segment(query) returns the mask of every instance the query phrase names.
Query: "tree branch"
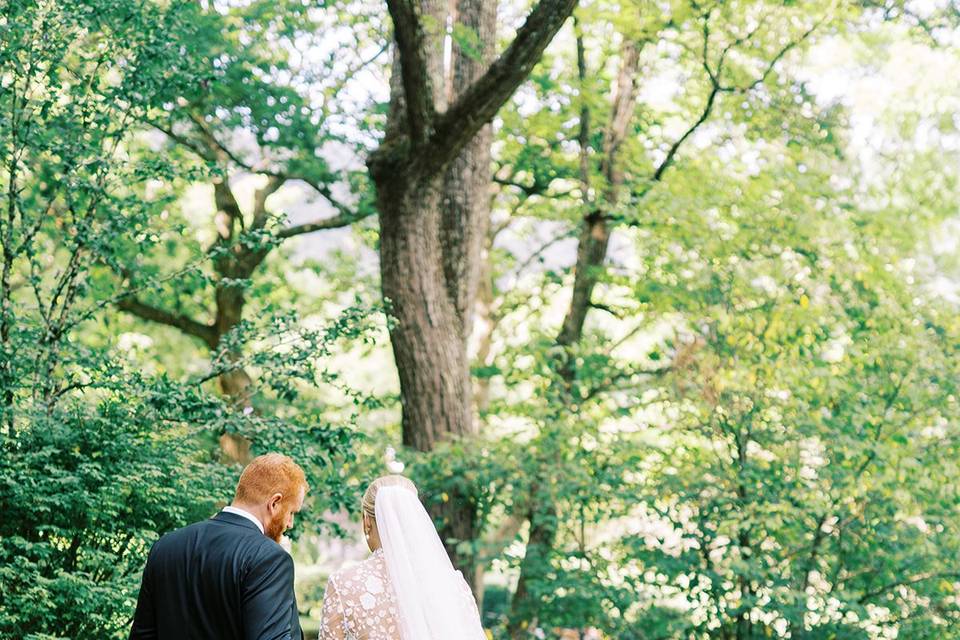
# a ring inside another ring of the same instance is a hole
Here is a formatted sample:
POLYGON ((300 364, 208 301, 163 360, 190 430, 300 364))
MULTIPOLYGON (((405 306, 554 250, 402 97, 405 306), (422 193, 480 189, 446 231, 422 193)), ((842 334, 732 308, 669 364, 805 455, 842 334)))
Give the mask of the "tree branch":
POLYGON ((213 132, 207 125, 202 118, 193 113, 189 113, 189 117, 202 134, 204 139, 214 158, 218 159, 222 162, 228 159, 240 166, 250 170, 249 164, 244 162, 219 140, 213 132))
POLYGON ((408 133, 415 147, 419 147, 427 142, 435 115, 432 88, 426 62, 426 40, 420 13, 418 0, 388 0, 387 5, 394 24, 394 32, 400 64, 408 133))
POLYGON ((211 348, 215 348, 218 340, 214 327, 196 321, 184 315, 173 313, 144 303, 135 297, 131 296, 120 299, 116 304, 118 308, 144 320, 173 327, 178 329, 187 334, 200 339, 211 348))
POLYGON ((621 320, 623 319, 622 314, 612 307, 612 306, 600 303, 595 303, 591 301, 587 304, 588 308, 603 311, 611 315, 615 318, 621 320))
POLYGON ((570 229, 565 230, 544 242, 530 254, 525 259, 520 265, 511 270, 513 277, 517 280, 523 273, 533 262, 541 257, 546 250, 560 242, 573 237, 576 235, 576 229, 570 229))
MULTIPOLYGON (((151 122, 150 124, 162 131, 177 142, 186 146, 205 159, 224 162, 228 160, 247 171, 266 175, 269 179, 267 185, 255 193, 254 214, 252 228, 259 229, 265 227, 269 217, 265 208, 265 200, 287 181, 296 180, 304 182, 326 199, 339 213, 339 218, 346 219, 351 217, 358 221, 367 215, 357 215, 334 198, 329 185, 320 183, 308 177, 283 171, 257 167, 243 160, 218 139, 202 119, 190 113, 191 120, 199 130, 209 150, 199 149, 188 140, 151 122)), ((239 205, 228 185, 228 177, 224 176, 221 183, 214 183, 218 210, 224 211, 229 217, 231 222, 236 221, 243 227, 243 219, 239 205)), ((218 226, 218 237, 225 239, 232 237, 232 228, 228 234, 222 224, 218 226)), ((288 237, 299 233, 288 234, 282 233, 279 237, 288 237)))
POLYGON ((537 184, 536 182, 532 185, 526 185, 513 179, 513 177, 507 178, 501 178, 494 175, 492 180, 496 184, 507 187, 513 187, 520 190, 524 196, 528 197, 536 195, 541 195, 549 188, 549 184, 537 184))
POLYGON ((948 578, 954 580, 960 580, 960 573, 954 572, 930 572, 930 573, 914 576, 910 578, 885 585, 867 592, 860 597, 858 601, 860 604, 864 604, 871 599, 888 592, 901 586, 911 586, 929 580, 937 578, 948 578))
POLYGON ((491 64, 486 73, 471 85, 446 112, 437 118, 435 130, 429 142, 429 159, 431 163, 442 166, 455 157, 483 125, 491 121, 501 107, 528 76, 550 42, 573 11, 579 0, 541 0, 530 13, 511 44, 499 58, 491 64))
MULTIPOLYGON (((257 192, 255 196, 255 203, 253 228, 263 228, 266 224, 268 216, 264 208, 266 198, 286 182, 292 180, 298 180, 308 185, 327 200, 338 212, 338 218, 360 220, 371 214, 359 215, 334 198, 330 185, 320 183, 310 178, 304 176, 281 171, 265 169, 258 169, 242 161, 225 150, 233 162, 242 168, 248 171, 265 175, 271 179, 265 187, 257 192), (259 201, 262 196, 263 202, 259 201)), ((294 234, 280 233, 279 237, 284 238, 294 234)))
MULTIPOLYGON (((581 167, 584 192, 583 203, 588 212, 583 221, 579 236, 576 264, 574 268, 573 294, 557 340, 558 345, 567 346, 580 342, 587 313, 594 304, 592 296, 606 257, 610 234, 604 209, 616 206, 625 175, 618 162, 618 151, 626 136, 626 132, 633 116, 636 97, 636 76, 639 68, 640 50, 644 43, 626 41, 623 46, 621 66, 618 75, 610 120, 604 131, 601 167, 606 182, 601 200, 596 207, 589 199, 589 166, 583 154, 588 150, 583 147, 590 138, 589 129, 590 112, 585 106, 581 111, 581 129, 578 138, 581 145, 581 167)), ((581 87, 586 83, 586 66, 578 46, 578 70, 581 87)), ((565 369, 565 373, 572 375, 572 369, 565 369)))
POLYGON ((286 179, 282 177, 270 176, 266 185, 255 192, 252 229, 261 229, 266 225, 269 215, 266 206, 266 202, 267 198, 278 190, 284 183, 286 179))
POLYGON ((765 24, 770 15, 768 12, 762 16, 755 27, 742 36, 735 39, 728 44, 722 51, 717 64, 717 75, 721 74, 727 55, 734 49, 740 46, 757 34, 765 24))
POLYGON ((214 178, 213 184, 214 188, 215 203, 217 210, 215 221, 219 238, 230 241, 234 234, 234 224, 239 224, 242 230, 244 226, 242 211, 236 198, 228 183, 228 176, 214 178))
POLYGON ((337 84, 329 90, 330 97, 337 97, 347 84, 351 81, 363 70, 374 62, 389 49, 389 39, 387 39, 377 52, 365 60, 362 60, 347 71, 337 84))
POLYGON ((671 165, 678 150, 689 137, 706 121, 713 109, 717 95, 721 89, 718 85, 713 84, 704 108, 700 116, 670 147, 667 154, 655 171, 650 181, 651 184, 661 181, 664 173, 671 165))
POLYGON ((686 141, 709 117, 715 105, 718 93, 747 93, 765 82, 778 62, 791 50, 806 40, 823 24, 825 19, 817 22, 798 38, 788 43, 771 59, 763 73, 751 83, 742 87, 722 86, 720 77, 723 63, 730 49, 740 44, 757 32, 759 28, 752 30, 745 36, 734 41, 723 50, 716 71, 710 68, 706 43, 709 33, 708 23, 704 23, 704 43, 702 65, 706 71, 711 87, 703 110, 698 118, 670 147, 663 161, 658 165, 646 187, 638 194, 641 199, 654 184, 662 180, 664 174, 671 166, 679 149, 686 141))
POLYGON ((589 205, 591 184, 590 175, 590 135, 591 131, 590 110, 586 94, 587 66, 584 39, 579 22, 575 16, 574 25, 576 36, 576 43, 578 78, 578 94, 581 101, 580 112, 580 118, 578 136, 580 181, 582 186, 582 200, 585 205, 589 205))
POLYGON ((337 215, 332 217, 298 225, 282 229, 275 235, 279 238, 284 239, 317 231, 344 227, 371 216, 373 212, 361 213, 357 213, 348 211, 344 211, 337 215))
POLYGON ((215 156, 207 149, 200 147, 196 143, 185 136, 175 133, 171 127, 167 127, 156 122, 145 119, 146 123, 164 134, 173 141, 191 151, 203 160, 210 161, 215 161, 215 156))
POLYGON ((745 93, 749 92, 765 82, 774 69, 776 65, 787 53, 801 44, 806 40, 825 22, 826 18, 823 18, 815 23, 811 28, 806 31, 798 38, 790 42, 786 45, 772 58, 761 76, 745 87, 734 87, 718 86, 719 90, 724 92, 745 93))

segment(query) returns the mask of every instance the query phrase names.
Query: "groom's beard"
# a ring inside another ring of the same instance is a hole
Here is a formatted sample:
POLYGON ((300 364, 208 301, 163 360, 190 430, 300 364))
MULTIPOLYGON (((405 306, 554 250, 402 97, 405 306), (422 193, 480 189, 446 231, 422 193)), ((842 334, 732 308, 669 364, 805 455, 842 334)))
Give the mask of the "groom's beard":
POLYGON ((285 510, 280 513, 264 527, 264 532, 266 536, 279 543, 285 531, 285 525, 290 510, 285 510))

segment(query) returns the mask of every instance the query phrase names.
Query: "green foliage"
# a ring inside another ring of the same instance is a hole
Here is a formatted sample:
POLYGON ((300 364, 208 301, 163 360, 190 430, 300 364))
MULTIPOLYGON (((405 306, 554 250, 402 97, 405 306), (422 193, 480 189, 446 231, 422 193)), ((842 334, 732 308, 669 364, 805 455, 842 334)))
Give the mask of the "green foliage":
POLYGON ((587 77, 575 79, 571 50, 565 66, 548 59, 504 118, 498 155, 503 227, 520 237, 542 237, 543 267, 505 241, 494 267, 494 355, 474 370, 491 396, 482 419, 503 466, 485 475, 498 502, 484 526, 495 565, 525 571, 534 604, 514 614, 549 636, 563 628, 596 627, 617 638, 881 637, 898 631, 914 637, 954 637, 957 631, 957 516, 955 311, 926 289, 937 270, 928 266, 928 234, 955 212, 955 174, 932 169, 924 155, 893 184, 859 175, 845 138, 845 113, 837 106, 821 107, 809 88, 787 73, 786 45, 802 50, 810 29, 848 28, 859 17, 854 7, 677 2, 663 23, 635 19, 633 3, 618 3, 610 16, 596 4, 582 10, 577 28, 587 44, 587 77), (578 172, 580 109, 587 106, 595 133, 606 127, 621 43, 609 35, 611 22, 619 33, 653 33, 657 46, 642 50, 639 83, 677 76, 682 90, 670 100, 641 92, 630 135, 619 152, 626 191, 614 202, 602 201, 606 180, 600 133, 588 135, 587 175, 578 172), (576 236, 585 210, 607 215, 619 250, 601 267, 584 338, 568 349, 555 343, 571 277, 549 257, 554 246, 576 236), (548 538, 535 549, 526 523, 514 539, 499 538, 497 528, 512 517, 524 521, 530 509, 548 538), (713 82, 730 88, 708 103, 713 82), (845 185, 871 183, 870 195, 845 185), (935 197, 900 197, 933 189, 935 197), (697 142, 681 137, 693 125, 697 142), (678 140, 679 153, 662 165, 678 140))
POLYGON ((640 242, 652 268, 634 285, 646 310, 680 314, 670 387, 657 389, 644 418, 659 434, 643 467, 651 489, 641 508, 659 527, 628 542, 639 564, 656 572, 647 579, 648 588, 682 598, 704 612, 689 630, 704 635, 715 629, 758 634, 768 631, 865 637, 868 628, 899 627, 920 635, 946 633, 957 626, 953 571, 943 560, 957 554, 955 445, 946 428, 957 416, 954 364, 955 327, 944 326, 945 310, 906 284, 907 275, 895 267, 900 228, 884 227, 865 235, 863 223, 875 214, 851 210, 845 195, 804 188, 804 183, 823 184, 833 165, 807 153, 802 161, 750 179, 735 199, 712 210, 706 226, 701 214, 676 209, 676 198, 663 194, 672 229, 653 230, 640 242), (930 482, 929 468, 938 468, 941 479, 930 482), (772 177, 781 188, 764 183, 772 177))
POLYGON ((219 463, 196 445, 204 430, 215 424, 218 405, 167 380, 145 380, 128 370, 114 380, 96 382, 98 401, 72 400, 49 410, 38 407, 31 413, 19 413, 15 432, 4 434, 0 470, 0 506, 7 514, 0 527, 0 634, 8 637, 61 638, 84 636, 124 638, 139 585, 139 572, 148 549, 158 534, 206 517, 229 498, 236 470, 219 463))

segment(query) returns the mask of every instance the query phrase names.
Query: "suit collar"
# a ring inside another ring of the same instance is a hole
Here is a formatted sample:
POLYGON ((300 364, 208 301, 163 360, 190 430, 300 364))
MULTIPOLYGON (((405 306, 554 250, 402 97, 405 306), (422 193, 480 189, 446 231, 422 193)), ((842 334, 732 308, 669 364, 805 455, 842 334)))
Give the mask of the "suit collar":
POLYGON ((259 534, 263 534, 260 530, 253 522, 241 515, 227 512, 221 511, 211 519, 244 527, 249 529, 259 534))

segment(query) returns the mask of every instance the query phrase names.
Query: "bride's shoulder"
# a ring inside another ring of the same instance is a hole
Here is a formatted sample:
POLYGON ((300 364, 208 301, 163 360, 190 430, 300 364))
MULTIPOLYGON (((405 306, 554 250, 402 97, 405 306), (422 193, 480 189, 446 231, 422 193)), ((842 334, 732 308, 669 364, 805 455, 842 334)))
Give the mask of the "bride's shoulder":
POLYGON ((385 568, 383 562, 382 553, 375 553, 365 559, 357 563, 342 568, 334 572, 329 579, 339 585, 348 585, 352 583, 365 582, 370 576, 379 577, 385 573, 385 568))

